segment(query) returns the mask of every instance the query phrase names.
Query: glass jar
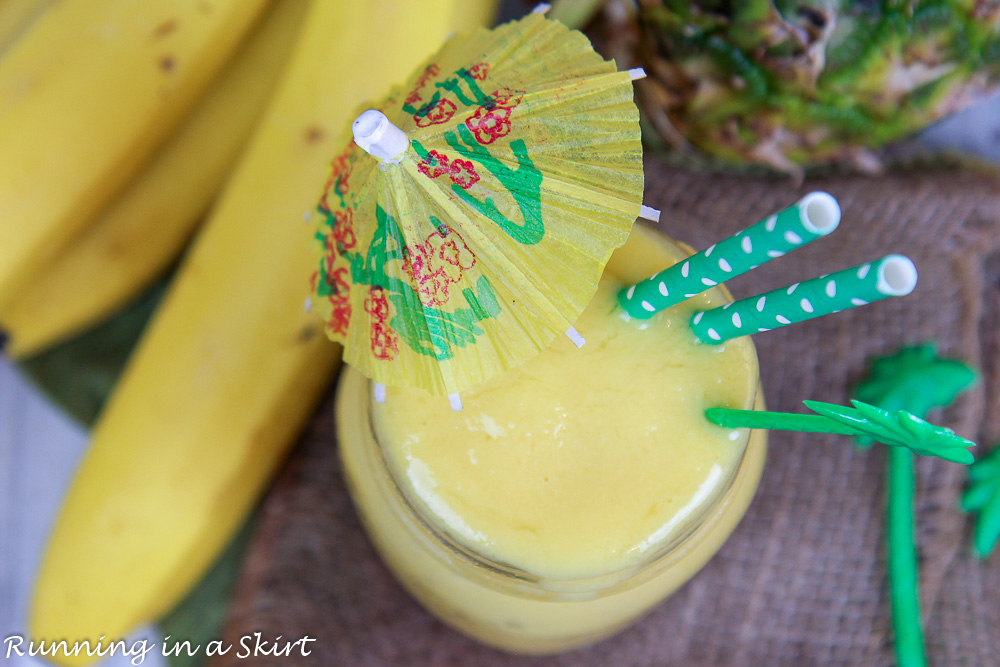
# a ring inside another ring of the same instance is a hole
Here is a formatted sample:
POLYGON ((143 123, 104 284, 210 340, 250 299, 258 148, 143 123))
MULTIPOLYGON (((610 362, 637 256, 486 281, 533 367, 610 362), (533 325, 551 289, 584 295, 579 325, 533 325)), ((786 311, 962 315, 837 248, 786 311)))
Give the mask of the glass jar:
MULTIPOLYGON (((438 514, 387 454, 373 415, 373 394, 370 382, 354 369, 345 368, 338 390, 336 413, 341 458, 348 488, 369 535, 386 564, 412 595, 443 621, 490 646, 518 653, 553 653, 589 644, 619 631, 688 581, 721 547, 748 508, 762 473, 766 448, 766 432, 741 430, 733 446, 743 450, 713 491, 649 550, 598 574, 565 577, 539 573, 477 546, 443 524, 438 514)), ((647 228, 637 225, 628 243, 616 252, 607 268, 627 282, 634 282, 689 254, 690 250, 647 228)), ((739 407, 761 406, 756 356, 750 348, 745 404, 739 407)), ((716 300, 730 300, 728 293, 715 288, 716 300)))

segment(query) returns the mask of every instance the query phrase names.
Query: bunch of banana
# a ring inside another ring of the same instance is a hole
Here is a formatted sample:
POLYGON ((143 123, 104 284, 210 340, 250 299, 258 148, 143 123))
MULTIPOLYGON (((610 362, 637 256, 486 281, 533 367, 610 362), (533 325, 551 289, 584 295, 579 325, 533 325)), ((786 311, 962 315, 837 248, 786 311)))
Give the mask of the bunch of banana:
MULTIPOLYGON (((94 431, 93 438, 62 507, 42 563, 31 607, 30 635, 37 638, 116 638, 171 608, 201 576, 244 519, 312 410, 339 362, 339 350, 324 339, 317 320, 302 311, 314 259, 302 213, 313 207, 326 175, 326 166, 358 106, 403 78, 451 32, 490 20, 494 2, 468 3, 463 0, 374 0, 364 3, 314 0, 281 82, 251 140, 128 365, 94 431)), ((21 272, 30 273, 23 261, 16 270, 0 271, 0 291, 21 272)), ((18 252, 3 249, 0 258, 21 257, 28 242, 24 239, 18 252)), ((86 664, 90 658, 60 656, 61 664, 86 664)), ((50 236, 32 231, 32 243, 50 236)))
POLYGON ((179 125, 109 204, 74 234, 67 236, 48 262, 28 274, 28 281, 0 300, 0 326, 10 338, 5 353, 22 359, 77 333, 109 315, 143 289, 176 258, 227 177, 260 114, 297 36, 306 5, 305 0, 277 2, 246 38, 235 55, 179 125))
POLYGON ((9 299, 52 264, 57 255, 116 193, 178 123, 212 81, 266 7, 266 0, 63 0, 48 7, 0 59, 0 223, 0 303, 9 299))

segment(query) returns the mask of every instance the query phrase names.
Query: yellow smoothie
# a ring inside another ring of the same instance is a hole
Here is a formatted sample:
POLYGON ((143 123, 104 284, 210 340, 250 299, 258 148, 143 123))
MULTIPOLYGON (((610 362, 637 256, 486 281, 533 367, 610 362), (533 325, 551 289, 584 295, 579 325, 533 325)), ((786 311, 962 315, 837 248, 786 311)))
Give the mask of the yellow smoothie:
POLYGON ((638 226, 627 244, 613 256, 595 297, 575 325, 588 341, 581 350, 564 338, 524 365, 463 394, 464 411, 454 414, 446 401, 417 389, 389 388, 385 404, 371 402, 368 382, 355 371, 345 371, 338 397, 338 428, 345 471, 353 496, 369 532, 385 560, 414 595, 445 621, 489 644, 517 652, 548 652, 568 649, 610 635, 681 585, 714 554, 743 514, 756 487, 764 457, 763 437, 710 424, 702 415, 709 406, 752 407, 759 378, 755 352, 748 337, 709 347, 695 342, 687 324, 693 311, 725 303, 728 295, 716 288, 643 322, 629 320, 615 303, 618 288, 638 281, 689 254, 662 236, 638 226))

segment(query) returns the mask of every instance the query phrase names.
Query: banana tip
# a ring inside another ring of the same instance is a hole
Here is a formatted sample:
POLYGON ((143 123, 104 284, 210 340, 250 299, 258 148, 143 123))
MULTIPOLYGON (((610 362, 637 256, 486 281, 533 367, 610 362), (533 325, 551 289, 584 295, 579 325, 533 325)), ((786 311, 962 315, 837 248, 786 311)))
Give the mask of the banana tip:
POLYGON ((0 355, 4 354, 9 340, 9 336, 6 331, 0 328, 0 355))

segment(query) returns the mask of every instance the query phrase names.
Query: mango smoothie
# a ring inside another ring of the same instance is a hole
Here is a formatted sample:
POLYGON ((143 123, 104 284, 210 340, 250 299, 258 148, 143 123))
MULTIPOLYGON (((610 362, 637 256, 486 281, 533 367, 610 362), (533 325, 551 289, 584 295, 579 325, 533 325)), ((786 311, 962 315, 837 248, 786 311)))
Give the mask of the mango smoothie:
POLYGON ((754 405, 759 376, 755 351, 748 337, 713 346, 697 344, 687 325, 693 311, 725 303, 729 296, 718 287, 643 322, 627 320, 615 301, 617 291, 688 255, 684 248, 645 227, 637 226, 627 244, 614 254, 596 295, 575 326, 588 340, 581 350, 563 338, 530 362, 463 394, 464 411, 453 414, 447 401, 416 389, 389 387, 385 404, 374 403, 367 378, 346 368, 337 398, 338 433, 346 478, 365 527, 388 566, 417 599, 447 623, 488 644, 515 652, 544 653, 570 649, 613 634, 682 585, 718 550, 745 512, 759 480, 766 450, 763 433, 713 426, 702 415, 708 406, 747 408, 754 405))

